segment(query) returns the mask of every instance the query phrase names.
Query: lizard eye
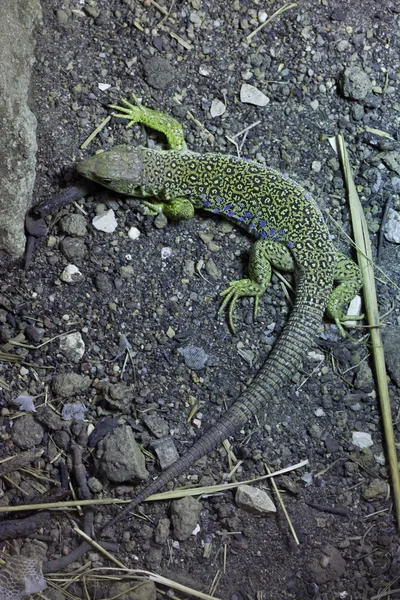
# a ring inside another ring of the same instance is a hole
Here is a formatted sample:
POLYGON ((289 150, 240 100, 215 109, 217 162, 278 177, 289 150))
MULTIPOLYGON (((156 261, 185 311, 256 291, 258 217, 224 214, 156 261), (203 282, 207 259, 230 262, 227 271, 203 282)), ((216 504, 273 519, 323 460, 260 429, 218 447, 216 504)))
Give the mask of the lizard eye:
POLYGON ((112 183, 112 180, 109 178, 101 178, 102 183, 104 184, 108 184, 112 183))

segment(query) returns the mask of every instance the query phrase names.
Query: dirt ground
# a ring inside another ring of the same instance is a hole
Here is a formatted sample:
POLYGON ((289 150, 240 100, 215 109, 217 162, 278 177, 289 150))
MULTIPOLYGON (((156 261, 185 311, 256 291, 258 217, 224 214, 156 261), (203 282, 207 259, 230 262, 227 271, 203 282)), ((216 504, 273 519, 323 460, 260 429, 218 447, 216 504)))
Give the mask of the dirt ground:
MULTIPOLYGON (((72 0, 61 3, 43 0, 44 24, 38 34, 31 106, 38 120, 37 202, 79 180, 73 166, 83 158, 119 143, 154 145, 163 141, 140 125, 126 130, 121 120, 112 118, 84 151, 80 146, 110 112, 107 106, 135 93, 146 105, 173 115, 183 124, 189 149, 200 152, 237 153, 229 138, 256 124, 236 138, 242 154, 290 175, 312 193, 327 216, 337 247, 349 254, 350 223, 341 168, 328 138, 342 131, 348 145, 355 181, 368 220, 375 257, 387 200, 395 210, 400 208, 399 92, 400 12, 394 1, 304 0, 272 20, 248 41, 247 36, 282 5, 277 2, 182 0, 161 7, 150 0, 72 0), (264 107, 245 103, 239 99, 243 82, 258 88, 270 99, 264 107), (360 84, 347 91, 345 70, 356 66, 360 84), (212 118, 209 108, 215 98, 227 105, 224 115, 212 118)), ((29 269, 3 269, 0 290, 8 305, 0 310, 0 343, 16 338, 32 346, 11 350, 24 357, 25 364, 2 362, 0 398, 1 447, 8 456, 31 448, 44 448, 38 471, 15 474, 6 482, 1 504, 27 504, 57 488, 66 469, 77 488, 72 448, 80 446, 91 498, 131 497, 136 485, 111 481, 102 472, 97 448, 88 446, 88 436, 103 418, 113 416, 132 427, 137 442, 146 452, 146 466, 152 479, 161 471, 153 445, 158 433, 145 417, 157 417, 180 454, 219 416, 258 371, 285 324, 291 306, 276 274, 254 321, 252 300, 240 300, 235 312, 236 333, 230 333, 225 314, 217 315, 220 291, 246 273, 251 238, 237 228, 205 213, 185 222, 169 223, 144 215, 139 203, 98 187, 92 195, 48 217, 49 235, 38 243, 29 269), (89 378, 87 388, 57 395, 53 383, 54 376, 73 373, 89 378), (74 361, 56 336, 79 331, 86 347, 82 358, 74 361), (101 233, 92 226, 92 218, 111 207, 119 224, 114 233, 101 233), (190 346, 200 348, 209 356, 209 365, 200 370, 189 368, 181 351, 190 346), (133 402, 127 407, 103 391, 123 382, 133 402), (13 399, 24 394, 34 395, 37 412, 21 414, 13 399), (62 272, 72 262, 82 274, 74 283, 63 282, 62 272), (120 334, 130 342, 132 359, 124 366, 125 351, 119 356, 120 334), (82 404, 87 411, 72 419, 65 418, 69 403, 82 404), (68 215, 77 215, 83 229, 69 227, 68 215), (199 407, 194 422, 187 421, 193 407, 199 407)), ((236 505, 234 490, 202 499, 198 533, 178 542, 172 528, 161 541, 156 535, 172 507, 166 502, 141 504, 147 520, 135 519, 114 526, 107 541, 118 544, 112 554, 127 567, 149 569, 209 594, 216 577, 215 597, 225 599, 368 599, 398 596, 384 593, 399 586, 400 547, 388 476, 379 408, 367 341, 359 342, 365 330, 352 329, 352 338, 341 338, 336 327, 326 319, 301 371, 287 384, 272 406, 230 440, 240 465, 233 477, 245 480, 307 460, 309 464, 276 481, 299 541, 297 545, 269 482, 256 484, 268 491, 278 506, 277 513, 267 517, 250 514, 236 505), (369 434, 374 445, 362 450, 354 442, 354 431, 369 434), (210 557, 204 557, 205 542, 212 543, 210 557)), ((37 552, 48 562, 67 555, 81 543, 72 526, 82 527, 82 515, 74 510, 52 513, 41 531, 14 543, 26 553, 37 552)), ((380 311, 393 335, 386 351, 395 364, 400 319, 398 286, 399 280, 398 245, 382 240, 378 264, 384 273, 377 282, 380 311)), ((220 447, 176 483, 209 485, 226 482, 232 466, 220 447)), ((45 598, 112 598, 106 583, 86 587, 80 577, 65 591, 45 590, 45 598)), ((394 368, 389 382, 396 433, 399 441, 399 381, 394 368)), ((113 505, 94 508, 94 532, 117 512, 113 505)), ((79 560, 86 568, 112 565, 94 549, 79 560)))

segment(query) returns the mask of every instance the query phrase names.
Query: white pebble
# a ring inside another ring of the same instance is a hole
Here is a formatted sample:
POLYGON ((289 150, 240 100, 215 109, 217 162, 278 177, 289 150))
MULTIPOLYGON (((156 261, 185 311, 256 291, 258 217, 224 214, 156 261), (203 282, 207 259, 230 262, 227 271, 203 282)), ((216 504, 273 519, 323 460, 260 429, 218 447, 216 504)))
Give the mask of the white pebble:
POLYGON ((226 111, 226 107, 224 103, 221 100, 217 99, 213 99, 211 105, 210 112, 210 116, 213 118, 220 116, 226 111))
POLYGON ((241 102, 246 103, 252 104, 258 106, 266 106, 271 100, 262 92, 260 90, 249 84, 243 83, 241 87, 240 94, 240 98, 241 102))
POLYGON ((396 243, 400 243, 400 213, 392 209, 389 209, 387 221, 385 227, 385 237, 388 241, 396 243))
POLYGON ((354 431, 352 435, 352 444, 358 448, 363 449, 368 448, 373 445, 371 434, 370 434, 366 432, 360 432, 354 431))
POLYGON ((92 220, 92 224, 94 228, 98 230, 106 233, 110 233, 114 232, 118 225, 116 220, 114 211, 110 208, 109 210, 100 215, 96 215, 92 220))
POLYGON ((171 257, 173 253, 172 248, 168 247, 163 247, 161 250, 161 256, 162 260, 165 260, 171 257))
POLYGON ((61 281, 65 282, 66 283, 74 283, 82 279, 83 278, 82 274, 77 266, 73 264, 68 264, 63 271, 60 276, 61 281))
POLYGON ((136 227, 131 227, 128 232, 128 237, 133 241, 139 238, 140 234, 140 230, 136 227))

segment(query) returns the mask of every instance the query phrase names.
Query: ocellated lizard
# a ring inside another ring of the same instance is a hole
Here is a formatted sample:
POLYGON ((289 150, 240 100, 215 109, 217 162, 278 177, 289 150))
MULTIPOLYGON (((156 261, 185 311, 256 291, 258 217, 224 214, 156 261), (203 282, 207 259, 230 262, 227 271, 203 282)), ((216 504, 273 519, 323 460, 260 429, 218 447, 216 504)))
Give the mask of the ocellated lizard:
POLYGON ((170 150, 165 151, 122 145, 82 161, 77 167, 78 173, 119 193, 146 199, 145 204, 155 212, 162 211, 168 218, 187 219, 193 216, 195 209, 205 209, 235 222, 257 239, 251 249, 248 278, 232 282, 223 293, 224 298, 220 310, 228 306, 229 323, 233 329, 233 312, 237 299, 244 296, 254 297, 254 310, 270 282, 271 265, 285 271, 295 270, 297 274, 296 301, 285 328, 265 363, 252 383, 216 423, 212 426, 172 465, 135 497, 108 526, 127 516, 129 511, 185 471, 199 459, 209 453, 273 401, 301 363, 311 345, 325 311, 342 328, 343 308, 360 289, 362 281, 359 269, 352 261, 335 249, 320 210, 307 192, 287 176, 256 162, 216 153, 197 154, 187 149, 181 124, 169 116, 123 99, 122 106, 112 105, 116 116, 128 119, 128 124, 141 123, 165 134, 170 150))

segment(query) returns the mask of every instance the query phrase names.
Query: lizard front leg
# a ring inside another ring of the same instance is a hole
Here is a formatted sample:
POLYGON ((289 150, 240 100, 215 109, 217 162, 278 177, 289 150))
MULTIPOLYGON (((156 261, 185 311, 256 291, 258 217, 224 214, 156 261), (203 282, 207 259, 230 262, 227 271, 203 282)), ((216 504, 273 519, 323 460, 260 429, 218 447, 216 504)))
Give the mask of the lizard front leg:
POLYGON ((164 134, 171 150, 186 150, 187 146, 184 137, 182 125, 172 117, 163 113, 146 107, 140 104, 136 97, 132 92, 132 96, 136 104, 136 106, 125 99, 120 100, 122 105, 108 105, 118 112, 112 113, 112 116, 129 120, 127 127, 131 127, 135 123, 140 123, 159 132, 164 134))
POLYGON ((145 213, 148 215, 155 216, 161 212, 168 218, 174 220, 186 220, 192 218, 194 215, 194 206, 186 197, 178 197, 168 202, 160 201, 156 199, 154 201, 148 200, 142 200, 141 202, 145 208, 145 213))

